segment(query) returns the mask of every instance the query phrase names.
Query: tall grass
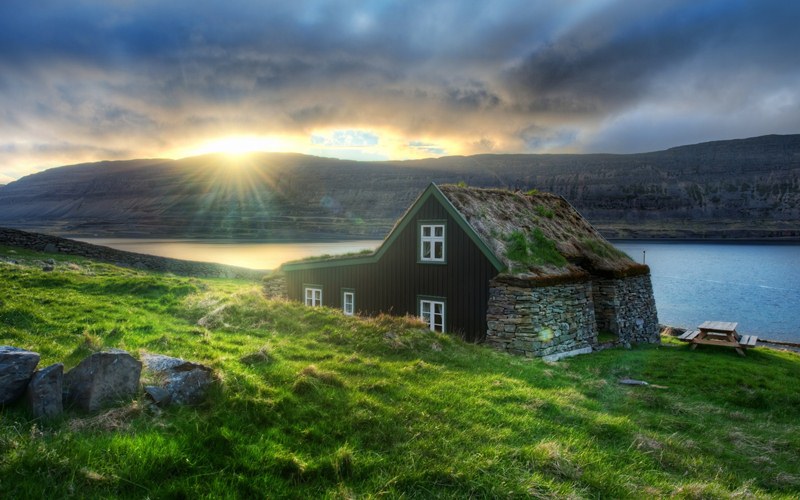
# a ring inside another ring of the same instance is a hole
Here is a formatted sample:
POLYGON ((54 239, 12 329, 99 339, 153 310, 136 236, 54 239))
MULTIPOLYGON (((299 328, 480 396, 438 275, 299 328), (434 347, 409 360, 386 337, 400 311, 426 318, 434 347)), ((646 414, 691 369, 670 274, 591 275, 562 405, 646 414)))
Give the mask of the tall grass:
POLYGON ((53 272, 44 272, 35 263, 44 256, 0 251, 0 259, 12 257, 21 264, 0 264, 0 342, 40 351, 43 365, 64 360, 72 367, 87 353, 107 347, 122 347, 138 356, 144 350, 182 357, 212 365, 221 381, 202 407, 155 409, 141 399, 93 414, 70 412, 53 422, 32 421, 20 405, 0 409, 0 490, 4 498, 77 497, 257 497, 497 497, 712 498, 762 496, 794 498, 800 490, 800 396, 793 386, 800 375, 800 360, 793 354, 754 349, 744 359, 725 349, 706 348, 695 351, 666 338, 663 346, 606 351, 553 364, 507 356, 426 329, 419 321, 396 317, 351 318, 332 310, 264 299, 255 284, 226 280, 196 280, 123 269, 60 257, 53 272), (634 387, 617 384, 624 376, 648 381, 651 385, 634 387))
POLYGON ((535 228, 529 236, 525 233, 521 231, 514 231, 508 235, 506 239, 507 243, 506 256, 521 269, 525 269, 536 266, 549 264, 558 267, 562 267, 566 265, 567 261, 564 256, 559 253, 553 241, 547 238, 539 228, 535 228))

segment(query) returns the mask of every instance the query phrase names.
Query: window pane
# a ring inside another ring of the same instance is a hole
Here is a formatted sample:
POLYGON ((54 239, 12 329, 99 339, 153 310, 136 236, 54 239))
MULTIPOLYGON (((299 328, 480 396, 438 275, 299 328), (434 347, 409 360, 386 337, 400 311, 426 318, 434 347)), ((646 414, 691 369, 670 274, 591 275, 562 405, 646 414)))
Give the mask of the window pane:
POLYGON ((420 316, 427 324, 429 329, 433 331, 444 332, 444 320, 445 306, 443 302, 426 300, 420 300, 420 316))
POLYGON ((420 225, 421 230, 419 239, 420 251, 420 260, 425 261, 431 261, 444 262, 445 229, 445 225, 420 225))
POLYGON ((320 306, 321 302, 322 290, 314 288, 305 288, 304 291, 305 300, 305 304, 311 306, 320 306))
POLYGON ((322 306, 322 291, 318 288, 306 288, 305 291, 306 306, 322 306))
POLYGON ((343 310, 345 314, 350 315, 354 314, 354 293, 350 292, 345 292, 343 295, 343 310))
POLYGON ((435 254, 434 257, 436 259, 443 259, 443 243, 441 242, 435 242, 434 245, 435 254))

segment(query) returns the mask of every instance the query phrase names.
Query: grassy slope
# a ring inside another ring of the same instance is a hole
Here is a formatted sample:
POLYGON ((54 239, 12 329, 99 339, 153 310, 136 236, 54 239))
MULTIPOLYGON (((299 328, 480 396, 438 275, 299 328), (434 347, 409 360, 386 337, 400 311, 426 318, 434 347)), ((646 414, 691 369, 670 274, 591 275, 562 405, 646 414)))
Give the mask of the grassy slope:
POLYGON ((338 312, 264 300, 253 283, 179 278, 146 273, 59 256, 54 272, 42 272, 36 261, 47 257, 0 247, 0 342, 40 351, 43 365, 61 361, 72 367, 88 353, 106 346, 164 353, 211 364, 220 376, 221 384, 204 407, 154 410, 141 400, 89 416, 71 412, 56 422, 32 422, 19 405, 0 410, 0 492, 7 498, 111 496, 262 497, 440 496, 631 497, 669 496, 704 498, 757 495, 794 498, 800 490, 800 395, 795 387, 800 374, 800 356, 755 348, 742 360, 731 351, 702 347, 693 352, 670 340, 664 346, 605 351, 554 364, 511 357, 424 330, 417 322, 387 317, 366 320, 344 317, 338 312), (616 382, 621 376, 642 379, 668 388, 622 386, 616 382), (18 266, 3 263, 4 257, 19 260, 18 266))

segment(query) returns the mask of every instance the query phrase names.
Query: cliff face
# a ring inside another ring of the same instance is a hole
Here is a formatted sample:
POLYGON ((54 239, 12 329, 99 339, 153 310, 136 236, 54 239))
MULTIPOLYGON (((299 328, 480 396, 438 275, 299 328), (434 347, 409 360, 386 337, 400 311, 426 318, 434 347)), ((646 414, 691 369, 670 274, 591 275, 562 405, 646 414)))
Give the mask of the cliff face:
POLYGON ((521 165, 514 169, 522 174, 519 182, 563 195, 608 236, 703 237, 799 237, 800 203, 800 136, 774 136, 734 141, 724 141, 674 148, 666 151, 631 155, 588 155, 581 157, 553 157, 543 159, 539 167, 525 173, 521 165))
POLYGON ((409 175, 406 169, 386 165, 344 161, 290 154, 260 154, 235 160, 221 155, 210 155, 180 160, 137 160, 86 164, 56 168, 29 176, 0 189, 0 226, 36 230, 67 235, 190 237, 290 238, 347 234, 353 235, 380 236, 393 224, 395 218, 429 181, 409 175))
POLYGON ((137 160, 77 165, 51 169, 0 187, 0 226, 34 229, 59 234, 117 236, 283 238, 354 236, 382 237, 428 182, 453 183, 464 182, 473 186, 537 189, 562 195, 608 237, 800 237, 800 134, 707 143, 648 153, 624 155, 484 155, 401 162, 359 162, 286 154, 259 154, 235 160, 217 154, 180 160, 137 160))

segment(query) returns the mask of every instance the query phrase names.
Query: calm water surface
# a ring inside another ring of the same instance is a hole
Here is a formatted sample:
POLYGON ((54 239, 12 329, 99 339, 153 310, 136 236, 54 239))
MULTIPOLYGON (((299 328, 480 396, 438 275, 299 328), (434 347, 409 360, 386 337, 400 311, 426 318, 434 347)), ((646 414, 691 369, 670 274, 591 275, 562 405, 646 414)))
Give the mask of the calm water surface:
POLYGON ((650 266, 659 319, 661 323, 684 327, 694 327, 706 320, 734 321, 739 323, 738 332, 756 334, 763 338, 800 342, 800 245, 614 242, 616 246, 641 263, 644 252, 645 262, 650 266))
MULTIPOLYGON (((800 245, 722 244, 700 243, 661 243, 627 241, 614 244, 640 263, 644 254, 646 263, 650 266, 660 323, 692 328, 706 320, 737 321, 741 332, 772 339, 800 342, 800 245)), ((204 240, 84 239, 84 241, 130 251, 189 260, 215 262, 257 269, 274 269, 286 261, 324 254, 337 254, 377 248, 381 240, 368 240, 302 243, 263 243, 204 240)))
POLYGON ((242 242, 233 242, 226 240, 165 240, 143 239, 93 238, 83 238, 81 241, 127 251, 194 261, 213 262, 255 269, 274 269, 288 261, 326 254, 334 255, 376 248, 382 240, 358 240, 302 243, 298 242, 274 243, 242 242))

